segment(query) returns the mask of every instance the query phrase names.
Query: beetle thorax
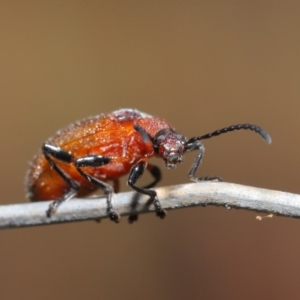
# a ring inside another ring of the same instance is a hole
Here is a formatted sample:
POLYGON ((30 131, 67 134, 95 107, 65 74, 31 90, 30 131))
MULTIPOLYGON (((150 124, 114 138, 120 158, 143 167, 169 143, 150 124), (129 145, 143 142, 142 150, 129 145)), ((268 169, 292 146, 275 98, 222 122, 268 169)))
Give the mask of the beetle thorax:
POLYGON ((159 131, 154 138, 153 145, 154 143, 154 149, 157 155, 164 160, 164 164, 166 168, 174 168, 177 163, 181 163, 183 158, 183 154, 185 153, 186 149, 186 138, 182 135, 178 133, 171 129, 164 129, 159 131))

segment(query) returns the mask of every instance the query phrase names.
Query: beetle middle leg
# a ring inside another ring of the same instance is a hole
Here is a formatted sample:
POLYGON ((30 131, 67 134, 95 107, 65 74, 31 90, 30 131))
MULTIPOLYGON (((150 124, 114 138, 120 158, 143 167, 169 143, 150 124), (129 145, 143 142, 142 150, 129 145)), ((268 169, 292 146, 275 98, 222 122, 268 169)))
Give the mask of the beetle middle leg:
MULTIPOLYGON (((163 219, 164 218, 166 214, 165 210, 163 210, 159 201, 157 197, 157 195, 156 191, 148 189, 154 186, 161 178, 161 173, 158 167, 151 165, 150 164, 148 168, 147 166, 147 162, 144 160, 140 160, 137 164, 133 166, 130 172, 128 179, 128 185, 136 191, 142 194, 149 195, 152 202, 153 202, 157 216, 163 219), (145 187, 141 188, 136 186, 137 181, 141 177, 144 172, 146 168, 148 169, 155 179, 152 183, 145 187)), ((132 222, 131 223, 136 220, 137 215, 133 215, 129 217, 129 222, 132 222)))
POLYGON ((82 176, 95 185, 99 188, 103 190, 107 196, 107 203, 108 207, 107 209, 110 219, 115 222, 118 223, 120 219, 120 216, 116 213, 115 212, 112 205, 112 200, 113 190, 112 186, 86 173, 80 168, 85 167, 99 167, 107 164, 111 162, 111 158, 99 155, 91 155, 83 157, 82 157, 75 160, 75 166, 77 170, 82 176))

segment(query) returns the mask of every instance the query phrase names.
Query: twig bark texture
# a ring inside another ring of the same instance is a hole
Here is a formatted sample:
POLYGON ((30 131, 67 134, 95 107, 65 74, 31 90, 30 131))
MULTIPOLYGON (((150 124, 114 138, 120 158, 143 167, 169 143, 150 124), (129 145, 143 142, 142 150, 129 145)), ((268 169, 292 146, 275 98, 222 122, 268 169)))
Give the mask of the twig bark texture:
MULTIPOLYGON (((162 187, 156 189, 163 208, 169 210, 197 206, 215 205, 227 208, 238 208, 270 213, 292 217, 300 217, 300 195, 283 192, 228 183, 220 182, 202 182, 166 187, 162 187)), ((100 198, 75 199, 61 205, 56 213, 50 218, 46 217, 46 211, 50 202, 41 202, 5 205, 0 206, 0 229, 21 227, 59 223, 71 222, 107 218, 107 208, 105 196, 100 198)), ((153 211, 153 205, 147 206, 148 197, 142 195, 138 195, 134 192, 127 192, 113 195, 113 204, 116 212, 123 216, 129 215, 135 213, 144 213, 153 211), (133 207, 133 203, 138 200, 137 204, 133 207)))

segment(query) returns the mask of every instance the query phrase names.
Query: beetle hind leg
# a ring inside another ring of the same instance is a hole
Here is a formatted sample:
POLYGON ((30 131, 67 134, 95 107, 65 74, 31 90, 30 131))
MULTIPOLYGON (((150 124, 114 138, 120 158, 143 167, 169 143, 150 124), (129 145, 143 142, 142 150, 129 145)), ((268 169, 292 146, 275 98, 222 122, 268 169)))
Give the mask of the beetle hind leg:
POLYGON ((70 190, 60 199, 54 201, 50 204, 48 209, 46 212, 47 217, 51 217, 62 203, 74 198, 76 194, 79 189, 79 184, 75 181, 56 164, 52 158, 53 157, 63 162, 68 163, 72 162, 73 158, 70 154, 59 147, 49 144, 45 143, 42 147, 42 151, 46 159, 54 170, 58 173, 63 180, 70 186, 70 190))
POLYGON ((77 193, 78 189, 72 189, 67 193, 65 194, 63 198, 53 201, 49 206, 48 210, 46 212, 47 217, 49 217, 49 218, 55 213, 57 209, 62 203, 67 201, 73 198, 74 198, 77 193))

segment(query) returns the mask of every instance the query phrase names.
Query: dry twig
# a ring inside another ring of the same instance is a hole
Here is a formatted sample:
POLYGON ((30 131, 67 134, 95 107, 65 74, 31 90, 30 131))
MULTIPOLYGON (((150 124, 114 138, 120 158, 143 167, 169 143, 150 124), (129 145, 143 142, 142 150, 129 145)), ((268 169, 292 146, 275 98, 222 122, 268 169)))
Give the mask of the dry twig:
MULTIPOLYGON (((156 188, 157 193, 163 208, 167 210, 177 209, 187 207, 213 205, 222 206, 228 208, 240 208, 286 216, 295 217, 300 217, 300 195, 277 191, 221 182, 200 182, 175 186, 156 188)), ((47 218, 45 213, 48 207, 50 202, 40 202, 19 204, 5 205, 0 206, 0 229, 70 222, 107 218, 107 208, 105 198, 91 198, 89 199, 75 199, 61 205, 58 210, 51 218, 47 218)), ((153 211, 153 206, 147 207, 145 204, 149 198, 142 195, 138 198, 138 203, 134 209, 132 207, 132 201, 138 195, 134 192, 114 194, 113 201, 115 210, 122 216, 129 215, 133 213, 144 213, 153 211)))

